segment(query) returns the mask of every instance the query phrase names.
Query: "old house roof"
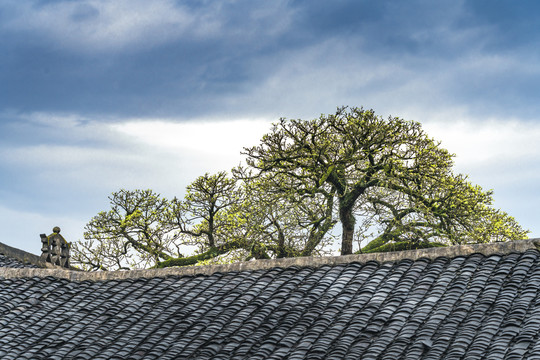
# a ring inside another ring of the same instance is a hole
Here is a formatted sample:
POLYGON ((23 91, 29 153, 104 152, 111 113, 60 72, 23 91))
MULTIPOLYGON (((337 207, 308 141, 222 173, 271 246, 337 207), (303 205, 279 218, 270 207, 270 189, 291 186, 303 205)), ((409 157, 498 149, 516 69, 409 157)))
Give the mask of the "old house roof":
POLYGON ((396 253, 356 255, 324 258, 303 258, 262 261, 220 266, 120 272, 89 273, 65 270, 23 267, 10 254, 0 256, 0 359, 11 359, 303 359, 540 359, 540 240, 527 240, 514 242, 418 250, 396 253))

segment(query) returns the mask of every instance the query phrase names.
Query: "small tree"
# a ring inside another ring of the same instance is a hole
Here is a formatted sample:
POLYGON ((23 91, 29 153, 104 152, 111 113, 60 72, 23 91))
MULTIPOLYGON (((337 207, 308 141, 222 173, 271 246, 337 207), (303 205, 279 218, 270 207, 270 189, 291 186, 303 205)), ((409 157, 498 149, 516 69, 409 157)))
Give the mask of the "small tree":
POLYGON ((172 222, 178 227, 180 233, 188 235, 194 238, 199 238, 204 237, 203 247, 214 248, 218 242, 228 241, 225 239, 220 239, 219 236, 223 229, 231 225, 220 215, 227 209, 240 204, 242 200, 240 192, 236 188, 236 180, 228 177, 226 172, 220 172, 213 175, 208 173, 199 177, 187 187, 187 192, 183 201, 176 199, 173 200, 174 207, 172 212, 173 216, 172 222))
POLYGON ((241 195, 236 188, 236 180, 229 178, 224 171, 214 175, 206 174, 198 178, 187 187, 187 192, 183 201, 176 199, 169 201, 150 190, 119 191, 110 195, 111 210, 99 213, 85 227, 85 240, 74 244, 72 252, 73 263, 79 265, 88 270, 105 270, 190 265, 213 258, 244 246, 245 242, 230 236, 232 228, 237 225, 233 216, 241 202, 241 195), (193 245, 198 247, 197 253, 187 256, 183 254, 193 245))
POLYGON ((176 231, 177 237, 182 239, 182 245, 194 245, 198 247, 198 254, 190 257, 182 257, 167 259, 157 265, 160 267, 190 265, 222 255, 245 246, 245 240, 232 235, 237 226, 238 212, 243 200, 242 192, 237 186, 235 178, 229 178, 226 172, 220 172, 212 175, 208 173, 199 177, 187 187, 187 191, 184 200, 173 199, 168 221, 176 231))
POLYGON ((174 245, 176 238, 167 219, 171 203, 151 190, 120 190, 109 197, 112 210, 101 212, 91 219, 85 227, 85 241, 73 244, 72 255, 72 261, 88 270, 127 269, 137 267, 148 267, 170 258, 179 256, 179 252, 174 250, 174 245))

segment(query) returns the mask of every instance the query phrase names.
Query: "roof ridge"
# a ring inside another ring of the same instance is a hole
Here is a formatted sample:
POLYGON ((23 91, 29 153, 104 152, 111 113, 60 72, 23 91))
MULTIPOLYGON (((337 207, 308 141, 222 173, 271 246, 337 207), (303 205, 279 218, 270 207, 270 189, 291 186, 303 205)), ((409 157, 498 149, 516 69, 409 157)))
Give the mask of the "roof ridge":
POLYGON ((38 266, 41 268, 55 269, 59 267, 47 262, 39 256, 11 246, 5 244, 0 242, 0 254, 13 259, 21 262, 25 264, 30 264, 38 266))
POLYGON ((497 254, 503 255, 515 252, 522 253, 530 249, 540 250, 540 237, 532 239, 481 244, 472 244, 390 252, 320 257, 298 257, 240 262, 231 264, 181 267, 172 267, 160 269, 151 269, 120 271, 106 271, 86 272, 63 269, 46 263, 36 255, 19 250, 0 243, 0 253, 8 256, 17 255, 24 255, 26 259, 39 260, 40 265, 45 264, 46 268, 0 268, 0 278, 46 277, 50 276, 75 281, 96 281, 130 279, 162 277, 174 275, 179 276, 210 275, 216 273, 247 271, 252 271, 277 267, 317 267, 325 265, 335 265, 355 262, 364 263, 375 261, 380 263, 389 262, 396 262, 407 259, 414 260, 422 258, 435 259, 439 257, 447 257, 451 258, 479 253, 487 256, 497 254), (7 255, 5 249, 9 249, 7 255))

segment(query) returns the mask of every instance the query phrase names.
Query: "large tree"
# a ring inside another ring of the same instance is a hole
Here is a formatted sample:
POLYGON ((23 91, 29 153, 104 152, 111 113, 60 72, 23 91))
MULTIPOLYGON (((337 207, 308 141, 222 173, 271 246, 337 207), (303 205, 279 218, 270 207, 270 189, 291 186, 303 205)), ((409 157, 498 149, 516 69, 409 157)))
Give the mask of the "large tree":
MULTIPOLYGON (((472 230, 481 231, 479 224, 492 221, 495 210, 491 209, 491 193, 469 184, 463 176, 452 173, 453 156, 425 133, 419 123, 394 117, 383 119, 371 110, 342 107, 336 113, 313 120, 290 120, 282 119, 272 127, 271 132, 263 137, 259 145, 245 149, 247 164, 261 174, 290 178, 281 191, 294 192, 299 196, 316 193, 334 194, 337 201, 337 211, 342 227, 341 254, 352 254, 357 215, 362 214, 378 221, 378 226, 382 226, 380 233, 375 235, 376 243, 380 245, 390 242, 406 241, 414 243, 440 241, 453 244, 472 240, 472 230)), ((507 214, 499 213, 499 222, 514 228, 507 233, 506 241, 525 237, 526 233, 507 214)), ((476 234, 476 238, 489 236, 476 234)))
POLYGON ((341 254, 352 254, 354 240, 359 242, 359 251, 367 252, 395 250, 466 243, 513 240, 525 238, 527 234, 512 217, 492 207, 492 193, 470 183, 467 177, 453 172, 453 156, 423 131, 419 123, 393 117, 383 119, 371 110, 344 107, 331 114, 312 120, 279 120, 257 146, 245 148, 246 166, 233 168, 233 177, 224 172, 202 175, 188 186, 184 199, 167 200, 149 190, 119 191, 111 195, 111 211, 98 213, 86 226, 85 241, 74 245, 73 260, 87 269, 123 269, 137 267, 183 266, 213 262, 318 255, 331 252, 335 234, 331 231, 337 222, 341 223, 341 254))

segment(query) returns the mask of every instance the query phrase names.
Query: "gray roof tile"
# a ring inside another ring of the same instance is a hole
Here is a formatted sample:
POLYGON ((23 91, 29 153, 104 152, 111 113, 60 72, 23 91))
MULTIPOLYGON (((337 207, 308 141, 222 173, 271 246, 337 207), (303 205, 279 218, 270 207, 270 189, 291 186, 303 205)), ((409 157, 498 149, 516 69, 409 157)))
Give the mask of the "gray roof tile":
POLYGON ((15 268, 39 268, 36 265, 23 262, 5 255, 1 254, 0 255, 0 267, 15 268))
POLYGON ((297 266, 215 273, 208 275, 172 276, 94 281, 73 281, 52 276, 0 279, 0 357, 7 359, 154 359, 180 358, 211 359, 249 358, 254 359, 324 359, 328 358, 375 359, 379 358, 400 359, 421 358, 425 359, 482 358, 493 359, 540 358, 540 254, 536 249, 504 255, 472 255, 381 263, 370 261, 364 264, 355 262, 315 267, 297 266))

